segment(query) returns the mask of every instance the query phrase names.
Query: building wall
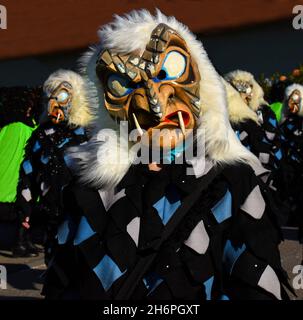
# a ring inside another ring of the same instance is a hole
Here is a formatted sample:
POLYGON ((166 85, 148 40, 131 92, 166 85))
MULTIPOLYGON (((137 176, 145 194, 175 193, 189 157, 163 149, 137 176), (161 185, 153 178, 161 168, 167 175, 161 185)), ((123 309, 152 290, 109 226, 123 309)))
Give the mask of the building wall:
POLYGON ((263 73, 270 75, 277 71, 288 73, 299 64, 303 64, 303 30, 294 30, 292 26, 292 20, 282 22, 244 29, 222 34, 218 34, 204 37, 204 45, 211 59, 220 72, 224 73, 233 70, 237 68, 247 70, 252 72, 256 75, 263 73))
POLYGON ((6 6, 8 25, 6 30, 0 30, 0 59, 13 58, 71 50, 79 49, 97 41, 97 35, 96 31, 100 25, 110 22, 114 13, 120 15, 131 11, 145 8, 153 13, 157 7, 168 16, 174 16, 188 26, 195 32, 203 32, 207 30, 217 30, 275 21, 289 18, 293 16, 293 8, 298 4, 298 0, 234 0, 230 1, 222 0, 118 0, 105 1, 95 0, 26 0, 21 1, 1 0, 1 5, 6 6))
MULTIPOLYGON (((199 35, 213 63, 220 72, 224 73, 237 68, 244 69, 252 72, 256 75, 263 73, 269 75, 276 71, 287 72, 291 71, 294 67, 303 62, 303 30, 297 31, 293 29, 291 20, 255 27, 249 27, 241 30, 237 30, 224 33, 208 34, 199 35)), ((75 69, 77 65, 77 60, 85 49, 82 50, 55 54, 47 56, 39 56, 27 58, 11 60, 4 60, 0 61, 0 86, 8 86, 25 85, 32 86, 42 84, 50 73, 60 68, 75 69)))

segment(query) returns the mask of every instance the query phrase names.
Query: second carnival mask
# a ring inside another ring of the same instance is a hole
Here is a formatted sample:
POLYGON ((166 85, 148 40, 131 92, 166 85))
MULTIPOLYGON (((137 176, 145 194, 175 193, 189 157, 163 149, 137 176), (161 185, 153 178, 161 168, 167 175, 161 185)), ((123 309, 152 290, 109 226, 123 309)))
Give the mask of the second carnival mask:
POLYGON ((232 81, 232 83, 234 87, 239 93, 246 104, 249 105, 252 99, 253 91, 253 86, 251 83, 244 81, 238 80, 232 81))
POLYGON ((68 120, 68 117, 71 106, 72 96, 72 88, 71 84, 65 81, 61 83, 51 92, 51 96, 48 99, 48 113, 51 120, 54 124, 58 124, 68 120))
POLYGON ((295 114, 299 113, 301 110, 302 101, 302 97, 301 94, 299 90, 295 89, 291 94, 288 100, 288 106, 290 113, 295 114))

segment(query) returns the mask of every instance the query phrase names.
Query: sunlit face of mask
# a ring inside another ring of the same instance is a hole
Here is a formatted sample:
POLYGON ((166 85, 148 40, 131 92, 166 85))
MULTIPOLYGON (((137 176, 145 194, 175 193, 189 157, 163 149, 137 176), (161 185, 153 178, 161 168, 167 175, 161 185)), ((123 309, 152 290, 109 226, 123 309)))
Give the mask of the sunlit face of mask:
POLYGON ((113 118, 119 120, 128 120, 131 129, 137 129, 140 133, 143 129, 147 131, 143 135, 148 135, 148 139, 152 140, 152 132, 160 132, 165 135, 157 142, 160 147, 165 147, 169 144, 173 148, 185 139, 191 130, 195 128, 200 112, 200 101, 199 88, 200 76, 197 65, 191 56, 185 41, 175 31, 164 24, 159 24, 153 31, 145 50, 141 56, 135 52, 124 55, 119 55, 107 50, 101 52, 97 65, 97 74, 102 82, 105 93, 105 106, 113 118))
POLYGON ((301 94, 299 90, 294 90, 291 94, 289 98, 288 103, 289 111, 294 114, 296 114, 300 111, 302 98, 301 94))
POLYGON ((239 93, 244 102, 249 106, 252 99, 253 93, 253 86, 249 83, 244 81, 238 80, 240 81, 233 81, 232 83, 233 85, 239 93))
POLYGON ((48 115, 54 124, 58 124, 68 120, 68 116, 70 111, 72 98, 72 85, 67 82, 62 82, 52 91, 50 96, 48 99, 48 115))

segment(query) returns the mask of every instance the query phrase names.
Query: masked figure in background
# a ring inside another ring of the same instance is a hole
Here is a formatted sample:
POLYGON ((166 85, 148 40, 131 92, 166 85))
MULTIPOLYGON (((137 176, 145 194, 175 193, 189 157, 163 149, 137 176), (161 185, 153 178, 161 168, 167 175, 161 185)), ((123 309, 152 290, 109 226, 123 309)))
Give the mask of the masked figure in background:
MULTIPOLYGON (((285 137, 290 143, 293 142, 299 146, 302 142, 300 138, 302 130, 303 116, 303 86, 298 84, 292 84, 286 88, 282 111, 281 120, 279 124, 283 131, 285 135, 285 137), (296 141, 296 137, 299 137, 297 143, 296 141)), ((297 152, 300 153, 300 150, 297 152)))
POLYGON ((239 93, 244 102, 255 112, 257 113, 262 124, 264 123, 263 119, 272 118, 271 109, 268 110, 268 103, 264 99, 264 93, 262 87, 257 83, 252 74, 246 71, 239 70, 235 70, 226 74, 225 78, 239 93))
MULTIPOLYGON (((15 205, 20 165, 24 156, 24 148, 27 142, 35 128, 42 111, 42 88, 11 87, 9 88, 0 88, 0 223, 9 223, 5 226, 1 226, 6 230, 10 230, 10 226, 18 221, 18 212, 15 205)), ((7 245, 10 245, 10 237, 7 237, 7 245)))
POLYGON ((219 76, 210 62, 202 45, 188 29, 172 17, 167 17, 158 11, 156 17, 145 11, 138 11, 117 19, 100 30, 101 44, 84 58, 84 71, 90 89, 92 106, 97 102, 101 109, 100 121, 104 129, 84 146, 78 148, 70 155, 76 161, 75 169, 79 170, 81 184, 73 184, 65 190, 66 219, 58 229, 58 250, 47 272, 44 291, 47 298, 118 299, 253 299, 284 299, 286 295, 281 283, 285 280, 278 252, 279 235, 270 218, 270 214, 254 171, 264 170, 255 156, 242 146, 229 124, 226 105, 226 93, 219 76), (143 158, 143 148, 148 145, 148 150, 160 149, 162 156, 156 160, 143 158), (116 119, 121 124, 126 119, 130 130, 135 130, 130 137, 121 135, 125 124, 121 126, 120 132, 114 131, 116 119), (196 154, 186 153, 192 147, 191 134, 195 137, 196 154), (172 153, 164 153, 169 143, 172 148, 172 153), (163 139, 157 139, 160 131, 163 139), (205 145, 205 153, 199 151, 205 145))
POLYGON ((280 126, 284 139, 282 144, 285 156, 285 167, 280 177, 280 187, 282 190, 282 197, 289 200, 292 205, 292 213, 290 221, 291 225, 299 226, 299 237, 301 242, 303 242, 303 217, 302 212, 303 200, 303 172, 302 168, 303 164, 303 95, 303 86, 298 84, 292 84, 286 88, 281 117, 280 126))
POLYGON ((242 99, 245 103, 257 116, 251 114, 248 116, 248 111, 243 108, 238 107, 236 111, 239 113, 236 117, 239 119, 234 122, 234 126, 239 134, 241 142, 251 150, 260 160, 264 167, 272 171, 278 168, 280 160, 281 160, 283 155, 280 143, 280 133, 278 127, 278 123, 275 115, 264 99, 264 93, 262 88, 256 81, 251 73, 245 71, 238 70, 225 74, 225 78, 239 93, 242 99), (247 117, 246 121, 243 117, 247 117))
MULTIPOLYGON (((27 252, 26 247, 24 243, 29 226, 29 220, 33 211, 37 211, 39 217, 46 225, 46 245, 45 243, 46 262, 48 262, 51 249, 55 242, 56 229, 60 219, 61 194, 63 189, 70 181, 72 177, 66 163, 65 151, 68 147, 78 145, 87 141, 87 133, 85 129, 92 119, 92 114, 85 97, 85 87, 82 77, 71 71, 61 70, 52 74, 47 80, 44 85, 44 92, 46 96, 46 108, 44 113, 41 118, 41 124, 33 134, 27 144, 25 152, 25 158, 21 166, 17 202, 21 215, 19 239, 14 251, 20 255, 27 252)), ((34 246, 31 251, 35 251, 34 246)))
MULTIPOLYGON (((265 134, 261 126, 260 121, 257 114, 251 109, 248 106, 243 100, 236 89, 229 83, 223 79, 222 80, 226 89, 227 95, 228 107, 229 119, 232 126, 239 139, 244 146, 259 158, 260 161, 265 168, 269 170, 272 169, 270 165, 272 163, 273 155, 271 148, 268 143, 265 142, 265 134)), ((268 177, 268 174, 265 175, 268 177)))

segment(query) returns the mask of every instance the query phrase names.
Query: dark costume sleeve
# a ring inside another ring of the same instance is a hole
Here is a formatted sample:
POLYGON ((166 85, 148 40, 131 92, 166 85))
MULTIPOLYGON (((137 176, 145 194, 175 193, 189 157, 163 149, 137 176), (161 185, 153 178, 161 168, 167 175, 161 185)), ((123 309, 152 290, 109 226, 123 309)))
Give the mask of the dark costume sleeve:
POLYGON ((201 183, 205 177, 196 180, 190 177, 163 171, 160 175, 152 173, 141 173, 124 182, 116 189, 111 191, 87 189, 82 187, 72 186, 65 195, 65 206, 67 214, 58 231, 59 248, 49 269, 44 289, 47 298, 66 298, 70 296, 86 299, 113 299, 116 295, 140 258, 156 251, 156 256, 134 289, 131 299, 197 299, 280 299, 286 296, 281 283, 286 283, 284 273, 281 266, 278 248, 280 236, 263 196, 257 178, 249 167, 244 166, 228 167, 214 179, 208 188, 204 191, 168 239, 157 250, 155 245, 161 238, 171 218, 189 193, 201 183))
POLYGON ((303 145, 303 132, 302 128, 303 124, 302 118, 297 116, 288 116, 288 118, 280 125, 283 136, 282 143, 283 152, 284 156, 281 162, 281 166, 279 171, 278 188, 280 196, 285 202, 289 203, 291 210, 290 218, 288 223, 292 226, 299 227, 299 240, 303 243, 303 218, 302 211, 303 201, 302 203, 303 195, 302 191, 303 189, 303 169, 302 171, 303 157, 302 151, 303 145))
POLYGON ((282 133, 278 125, 278 122, 274 113, 268 106, 262 106, 260 112, 262 115, 262 128, 265 134, 265 140, 271 147, 271 152, 273 156, 271 159, 273 162, 271 166, 272 171, 278 167, 281 160, 284 156, 284 150, 282 146, 283 136, 282 138, 282 133))
POLYGON ((288 158, 293 159, 291 160, 302 162, 303 160, 302 152, 303 142, 303 121, 301 117, 295 116, 290 116, 281 124, 281 130, 284 137, 283 142, 284 149, 286 154, 288 158))
POLYGON ((271 146, 271 150, 270 163, 266 167, 271 170, 270 174, 266 182, 272 191, 271 195, 275 202, 277 207, 277 212, 280 216, 281 225, 285 225, 290 211, 290 207, 284 196, 284 191, 288 184, 288 177, 290 172, 289 170, 289 166, 287 162, 287 151, 285 148, 285 139, 284 134, 280 128, 277 121, 276 116, 269 106, 264 105, 258 112, 261 116, 262 128, 265 134, 265 141, 271 146))
POLYGON ((265 168, 271 170, 273 165, 274 154, 272 148, 272 142, 268 140, 267 136, 266 136, 264 131, 261 126, 256 124, 253 120, 247 120, 241 123, 235 127, 236 132, 242 144, 258 157, 262 164, 265 168))
POLYGON ((21 163, 19 175, 19 180, 17 188, 17 194, 16 203, 17 207, 23 218, 31 216, 35 203, 36 203, 40 193, 39 188, 37 184, 38 174, 37 165, 39 157, 41 150, 41 146, 38 139, 39 134, 39 128, 32 135, 30 139, 29 139, 25 148, 25 154, 23 162, 21 163))
MULTIPOLYGON (((247 179, 241 179, 240 185, 242 190, 237 198, 238 202, 236 205, 237 209, 233 220, 228 239, 225 245, 223 256, 223 261, 226 260, 229 267, 231 259, 233 265, 230 271, 230 282, 229 295, 237 299, 261 299, 284 298, 286 297, 286 293, 281 285, 281 282, 288 287, 287 280, 287 276, 281 265, 278 247, 281 240, 281 235, 275 215, 265 193, 269 191, 265 189, 259 183, 257 177, 252 173, 248 173, 245 167, 242 170, 247 179)), ((232 167, 225 175, 229 181, 234 181, 233 186, 239 183, 236 172, 232 167)), ((233 192, 240 192, 234 188, 233 192)))
POLYGON ((65 150, 69 147, 85 142, 87 139, 85 132, 82 128, 70 129, 61 126, 57 126, 47 123, 38 128, 28 143, 26 149, 26 155, 21 167, 19 187, 18 186, 19 194, 18 199, 25 212, 29 212, 30 205, 40 197, 40 202, 43 210, 55 212, 60 204, 61 193, 63 188, 71 181, 71 173, 65 161, 65 150), (28 198, 21 195, 28 195, 28 198))
POLYGON ((53 248, 57 245, 55 237, 57 228, 62 218, 62 193, 65 187, 70 183, 72 176, 65 158, 65 150, 70 147, 83 143, 87 140, 86 131, 82 128, 69 128, 64 125, 59 125, 55 126, 50 123, 45 123, 37 129, 28 144, 26 150, 26 156, 21 166, 18 190, 17 203, 23 222, 25 217, 30 216, 34 210, 40 216, 36 216, 45 226, 46 231, 45 254, 45 260, 47 264, 52 254, 53 248))

